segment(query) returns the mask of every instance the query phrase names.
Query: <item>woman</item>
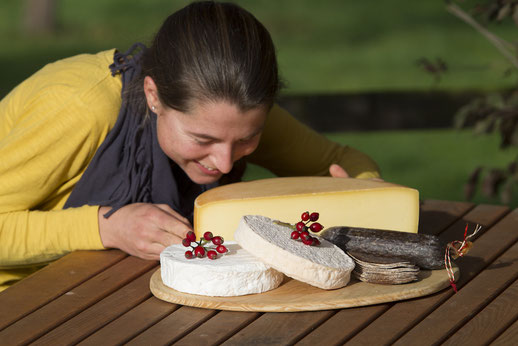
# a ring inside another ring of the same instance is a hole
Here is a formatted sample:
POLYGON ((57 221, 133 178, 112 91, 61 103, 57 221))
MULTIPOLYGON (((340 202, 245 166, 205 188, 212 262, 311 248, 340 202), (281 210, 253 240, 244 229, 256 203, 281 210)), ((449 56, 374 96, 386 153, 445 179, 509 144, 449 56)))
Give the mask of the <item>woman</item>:
POLYGON ((168 17, 148 49, 138 44, 125 54, 112 50, 92 55, 81 55, 49 64, 14 89, 0 104, 0 283, 3 287, 72 250, 116 248, 145 259, 158 259, 163 247, 179 242, 192 227, 190 221, 194 199, 202 192, 217 185, 239 180, 246 162, 262 165, 278 175, 330 175, 338 177, 374 178, 379 176, 377 165, 365 155, 349 147, 342 147, 329 141, 298 122, 274 103, 279 87, 275 50, 267 30, 249 13, 235 5, 201 2, 191 4, 168 17))

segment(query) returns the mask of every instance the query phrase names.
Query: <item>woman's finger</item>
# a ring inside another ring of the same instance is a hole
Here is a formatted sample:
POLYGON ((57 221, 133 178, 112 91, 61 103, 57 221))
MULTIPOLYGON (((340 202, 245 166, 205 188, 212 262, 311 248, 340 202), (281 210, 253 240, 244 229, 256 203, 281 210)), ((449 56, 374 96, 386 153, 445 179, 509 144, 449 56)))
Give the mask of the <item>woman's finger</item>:
POLYGON ((169 246, 173 244, 180 244, 183 238, 181 238, 176 235, 169 232, 162 230, 158 230, 157 233, 156 237, 154 241, 164 246, 165 247, 169 246))
POLYGON ((347 172, 340 166, 336 164, 332 164, 329 168, 330 175, 333 177, 340 178, 348 178, 349 176, 347 172))
POLYGON ((164 231, 181 238, 185 238, 186 234, 190 231, 192 231, 192 227, 188 222, 186 223, 179 219, 174 215, 162 209, 157 207, 157 212, 154 217, 155 221, 155 224, 157 228, 164 231))
POLYGON ((172 215, 176 218, 181 221, 185 224, 190 226, 190 224, 189 220, 173 209, 168 205, 166 204, 155 204, 155 206, 168 213, 172 215))
POLYGON ((139 257, 140 257, 147 260, 159 260, 160 258, 160 254, 165 248, 165 246, 161 244, 157 243, 151 243, 148 248, 147 251, 139 255, 139 257))

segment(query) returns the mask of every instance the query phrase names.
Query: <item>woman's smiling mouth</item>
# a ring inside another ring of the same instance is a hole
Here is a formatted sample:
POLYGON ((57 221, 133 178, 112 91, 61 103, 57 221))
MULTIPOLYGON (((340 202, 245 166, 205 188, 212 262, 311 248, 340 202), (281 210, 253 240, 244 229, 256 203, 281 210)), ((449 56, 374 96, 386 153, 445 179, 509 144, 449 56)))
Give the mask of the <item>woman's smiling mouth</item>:
POLYGON ((218 169, 207 166, 198 161, 196 161, 202 172, 208 175, 218 175, 222 173, 218 170, 218 169))

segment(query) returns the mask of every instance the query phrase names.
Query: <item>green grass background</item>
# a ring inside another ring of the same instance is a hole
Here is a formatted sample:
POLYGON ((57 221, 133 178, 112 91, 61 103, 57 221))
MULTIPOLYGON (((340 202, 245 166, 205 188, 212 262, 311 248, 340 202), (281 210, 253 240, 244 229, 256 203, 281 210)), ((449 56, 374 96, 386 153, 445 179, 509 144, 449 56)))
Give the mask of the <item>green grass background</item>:
MULTIPOLYGON (((327 0, 320 1, 302 0, 239 0, 235 2, 252 12, 270 31, 276 45, 282 74, 288 85, 285 93, 315 93, 399 90, 437 90, 495 89, 516 84, 516 75, 504 76, 510 66, 490 44, 472 29, 445 10, 444 1, 415 1, 401 0, 379 1, 327 0), (416 63, 422 56, 433 60, 440 57, 448 63, 449 70, 440 83, 435 83, 433 78, 422 70, 416 63)), ((45 63, 75 54, 113 48, 127 49, 135 40, 148 43, 167 15, 190 2, 181 0, 57 0, 59 33, 50 37, 27 37, 20 31, 24 0, 1 0, 0 6, 0 65, 3 69, 0 96, 45 63)), ((516 38, 516 28, 511 22, 491 26, 491 30, 511 40, 516 38)))
MULTIPOLYGON (((508 73, 510 65, 488 42, 463 22, 446 12, 443 1, 412 1, 402 0, 378 1, 326 0, 240 0, 235 2, 252 12, 270 31, 277 47, 281 73, 286 83, 285 94, 356 93, 375 91, 400 91, 416 90, 425 92, 438 90, 455 91, 475 90, 490 91, 516 86, 516 73, 508 73), (424 57, 433 60, 439 57, 448 63, 448 71, 438 82, 418 66, 417 60, 424 57)), ((58 32, 54 35, 29 37, 20 29, 24 2, 19 0, 2 0, 0 4, 0 97, 45 64, 71 55, 113 48, 126 49, 135 41, 148 42, 168 14, 186 5, 190 1, 168 0, 58 0, 58 32)), ((469 173, 477 166, 505 166, 508 161, 516 156, 516 150, 499 151, 497 136, 474 136, 468 131, 436 130, 364 132, 326 134, 336 141, 356 147, 370 154, 381 166, 384 179, 420 189, 421 197, 455 200, 463 200, 463 184, 469 173)), ((516 38, 518 31, 512 22, 491 26, 490 30, 513 42, 516 38)), ((248 170, 246 178, 251 179, 270 176, 264 170, 254 167, 248 170)), ((499 203, 497 199, 487 199, 478 194, 475 202, 499 203)), ((472 4, 476 1, 469 0, 462 3, 472 4)))

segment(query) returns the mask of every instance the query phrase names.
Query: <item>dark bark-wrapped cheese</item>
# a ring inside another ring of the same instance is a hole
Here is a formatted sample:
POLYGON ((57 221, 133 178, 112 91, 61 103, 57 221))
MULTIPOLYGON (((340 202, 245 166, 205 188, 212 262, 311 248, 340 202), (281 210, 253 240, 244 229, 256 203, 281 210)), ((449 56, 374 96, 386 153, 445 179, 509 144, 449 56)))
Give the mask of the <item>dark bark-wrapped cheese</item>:
POLYGON ((391 257, 410 262, 424 269, 436 269, 441 268, 444 264, 444 254, 445 244, 442 243, 437 236, 394 231, 369 229, 349 227, 332 227, 322 231, 321 236, 325 239, 336 245, 346 252, 356 252, 391 258, 391 257))

